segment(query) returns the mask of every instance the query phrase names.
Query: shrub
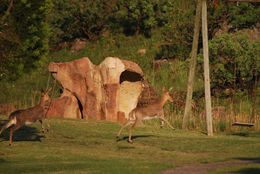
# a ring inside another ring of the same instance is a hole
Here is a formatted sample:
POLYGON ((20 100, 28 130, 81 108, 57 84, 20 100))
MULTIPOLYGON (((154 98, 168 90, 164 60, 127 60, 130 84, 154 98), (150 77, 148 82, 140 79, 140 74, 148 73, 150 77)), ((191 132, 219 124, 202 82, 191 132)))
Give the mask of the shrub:
POLYGON ((168 23, 169 19, 169 14, 171 7, 171 1, 163 0, 164 1, 152 0, 131 0, 133 1, 118 0, 117 5, 116 12, 113 16, 113 19, 114 23, 112 23, 113 28, 118 30, 122 29, 125 34, 128 35, 135 35, 142 34, 148 37, 150 37, 152 33, 152 29, 156 28, 157 26, 161 27, 168 23))
MULTIPOLYGON (((255 74, 260 72, 259 63, 259 49, 260 47, 259 42, 254 42, 249 40, 246 36, 241 33, 234 34, 226 34, 216 37, 209 42, 210 74, 211 78, 211 82, 212 88, 221 89, 246 90, 252 88, 256 78, 255 74)), ((202 67, 202 53, 198 56, 202 67)), ((201 71, 204 68, 200 68, 201 71)))
POLYGON ((186 1, 185 3, 182 1, 176 1, 172 4, 172 8, 169 15, 170 15, 170 22, 166 24, 162 31, 163 33, 163 37, 165 41, 160 47, 160 49, 157 55, 157 58, 166 58, 164 57, 173 58, 178 58, 182 60, 183 60, 187 59, 191 50, 192 41, 193 37, 194 19, 195 6, 193 1, 186 1))
POLYGON ((259 5, 255 4, 256 5, 249 3, 240 3, 237 5, 229 5, 228 8, 229 14, 228 18, 229 22, 232 26, 232 28, 236 28, 238 29, 251 27, 257 24, 258 21, 259 23, 260 17, 259 15, 260 11, 259 5))
POLYGON ((89 40, 97 40, 105 29, 108 27, 108 20, 110 16, 113 12, 115 4, 115 0, 98 0, 94 1, 76 0, 59 0, 54 2, 54 8, 51 14, 50 22, 52 26, 53 32, 53 36, 52 43, 58 43, 64 41, 72 40, 76 38, 85 38, 89 40))
MULTIPOLYGON (((6 79, 7 80, 14 80, 18 78, 23 72, 30 72, 31 69, 43 64, 47 58, 49 47, 48 43, 50 34, 49 26, 47 22, 47 17, 52 7, 52 1, 50 0, 37 1, 29 0, 23 0, 19 1, 14 1, 13 5, 5 6, 4 8, 0 8, 0 16, 11 6, 12 8, 5 19, 6 19, 3 24, 1 20, 1 25, 0 27, 3 32, 0 37, 1 43, 0 47, 1 47, 0 55, 4 60, 1 64, 0 80, 6 79)), ((7 2, 5 0, 5 5, 7 2)))

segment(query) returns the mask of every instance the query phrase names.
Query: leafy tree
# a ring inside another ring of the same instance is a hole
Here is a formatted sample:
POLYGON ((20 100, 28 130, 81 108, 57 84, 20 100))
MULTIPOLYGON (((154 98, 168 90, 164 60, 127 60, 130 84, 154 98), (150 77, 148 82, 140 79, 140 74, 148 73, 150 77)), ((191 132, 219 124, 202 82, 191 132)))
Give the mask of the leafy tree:
MULTIPOLYGON (((255 80, 257 81, 256 73, 260 74, 260 64, 259 66, 260 58, 259 52, 260 46, 260 42, 258 41, 254 42, 249 40, 245 34, 239 33, 233 34, 224 34, 214 38, 209 43, 210 71, 212 88, 219 89, 244 90, 253 88, 252 84, 254 84, 255 80)), ((202 54, 199 55, 200 65, 202 66, 202 54)), ((201 66, 200 71, 204 69, 201 66)))
POLYGON ((22 63, 20 56, 19 56, 21 52, 20 46, 19 37, 16 33, 14 27, 14 21, 12 17, 11 13, 13 9, 14 3, 12 0, 2 0, 0 4, 0 63, 0 80, 7 79, 15 79, 17 75, 22 73, 23 66, 22 63))
POLYGON ((157 24, 156 22, 154 9, 154 5, 153 1, 147 0, 135 0, 129 1, 123 0, 119 0, 117 4, 118 7, 117 18, 119 22, 123 23, 123 28, 125 33, 128 34, 137 34, 142 33, 148 35, 150 35, 151 29, 157 24))
POLYGON ((239 30, 245 28, 250 28, 256 26, 260 18, 258 14, 259 14, 260 10, 259 5, 256 3, 240 3, 236 4, 232 3, 227 3, 227 1, 219 1, 220 3, 217 8, 213 8, 212 6, 209 6, 208 13, 209 34, 209 38, 210 38, 214 37, 214 33, 225 26, 227 31, 230 32, 239 30))
POLYGON ((21 41, 21 46, 23 54, 21 55, 23 58, 25 69, 26 71, 31 69, 32 67, 36 67, 39 62, 43 61, 47 58, 49 47, 48 43, 50 35, 50 30, 49 26, 47 22, 47 17, 52 7, 52 0, 44 0, 40 1, 36 0, 20 0, 15 5, 15 9, 13 13, 14 18, 17 32, 20 37, 21 41))
POLYGON ((3 19, 0 23, 1 34, 0 35, 0 47, 1 49, 0 54, 1 60, 0 71, 0 80, 6 79, 7 80, 14 80, 18 78, 23 72, 29 72, 35 67, 42 64, 46 60, 48 53, 49 48, 48 44, 50 33, 49 26, 47 22, 47 17, 52 7, 52 0, 44 0, 40 1, 36 0, 27 0, 15 1, 11 0, 9 1, 5 0, 3 4, 1 2, 0 11, 0 17, 3 19))
POLYGON ((59 0, 54 2, 54 8, 51 14, 51 18, 50 22, 52 26, 53 34, 52 43, 57 43, 63 41, 67 41, 72 40, 76 38, 85 38, 89 40, 95 40, 99 38, 102 33, 108 26, 108 20, 113 11, 115 4, 116 0, 97 0, 93 1, 79 0, 59 0))
POLYGON ((157 55, 158 58, 166 57, 169 58, 174 58, 187 59, 191 50, 192 41, 193 37, 194 19, 195 9, 195 4, 193 0, 188 0, 190 1, 185 1, 185 3, 182 1, 176 1, 170 5, 172 6, 172 7, 170 11, 170 16, 169 14, 170 19, 168 23, 165 26, 163 30, 163 35, 165 42, 166 43, 161 45, 159 53, 157 55))
POLYGON ((152 29, 166 25, 169 21, 170 10, 172 5, 171 1, 165 0, 160 1, 158 0, 133 0, 129 1, 123 0, 118 0, 117 3, 117 8, 115 8, 115 13, 112 17, 112 21, 113 21, 112 25, 115 30, 118 29, 123 29, 123 32, 128 35, 135 35, 142 34, 148 37, 150 37, 152 33, 152 29))
POLYGON ((232 28, 236 28, 239 29, 244 28, 248 28, 256 25, 260 20, 260 15, 259 17, 260 9, 258 4, 244 3, 240 3, 237 5, 231 5, 227 6, 228 8, 229 15, 228 18, 229 22, 232 26, 232 28))

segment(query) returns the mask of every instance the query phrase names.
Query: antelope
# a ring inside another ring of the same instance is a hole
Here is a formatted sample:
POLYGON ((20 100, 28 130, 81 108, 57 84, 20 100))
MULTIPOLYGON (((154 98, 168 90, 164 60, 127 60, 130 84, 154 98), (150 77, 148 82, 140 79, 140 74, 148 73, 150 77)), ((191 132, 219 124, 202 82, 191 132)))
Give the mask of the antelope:
MULTIPOLYGON (((50 89, 45 92, 42 90, 41 92, 41 96, 39 104, 33 107, 21 110, 17 110, 13 112, 9 115, 9 119, 5 125, 1 128, 0 133, 1 134, 4 130, 9 128, 10 126, 10 131, 9 144, 11 147, 12 143, 12 139, 14 131, 15 131, 22 127, 22 126, 31 124, 37 121, 39 121, 41 124, 42 132, 46 131, 45 130, 44 126, 43 125, 43 120, 45 117, 46 110, 49 104, 50 96, 49 98, 48 92, 52 89, 50 89)), ((47 129, 46 129, 47 132, 49 130, 47 129)))
POLYGON ((172 129, 174 130, 173 126, 166 120, 164 116, 164 112, 163 108, 167 101, 173 102, 173 98, 170 96, 169 91, 167 91, 163 89, 163 93, 161 99, 160 99, 156 102, 151 104, 144 107, 137 107, 130 112, 129 115, 128 119, 124 125, 122 125, 117 135, 118 140, 123 129, 129 126, 130 126, 129 130, 129 134, 128 141, 130 143, 134 142, 132 140, 132 131, 135 126, 136 126, 137 122, 139 122, 143 120, 147 120, 159 118, 161 122, 161 127, 165 126, 164 125, 164 122, 172 129))

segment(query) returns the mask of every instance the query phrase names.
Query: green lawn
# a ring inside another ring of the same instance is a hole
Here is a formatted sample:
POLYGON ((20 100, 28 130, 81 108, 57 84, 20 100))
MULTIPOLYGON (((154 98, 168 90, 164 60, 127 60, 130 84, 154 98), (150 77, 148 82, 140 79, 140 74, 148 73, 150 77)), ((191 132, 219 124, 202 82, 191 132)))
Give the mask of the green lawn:
MULTIPOLYGON (((0 137, 0 173, 102 173, 159 173, 164 170, 190 164, 208 163, 222 161, 228 161, 246 159, 260 160, 260 133, 253 132, 239 133, 233 134, 233 133, 217 135, 209 137, 202 133, 177 130, 173 131, 167 128, 162 129, 151 126, 138 127, 134 132, 134 143, 130 144, 126 142, 127 130, 123 131, 122 140, 117 142, 115 136, 120 126, 115 123, 72 120, 66 120, 52 119, 48 121, 51 127, 50 131, 44 134, 40 132, 40 124, 37 123, 31 126, 25 127, 15 133, 13 147, 8 147, 8 131, 5 131, 0 137)), ((229 171, 238 172, 249 171, 253 168, 256 172, 260 172, 260 163, 255 163, 229 168, 218 169, 215 173, 225 173, 229 171)))

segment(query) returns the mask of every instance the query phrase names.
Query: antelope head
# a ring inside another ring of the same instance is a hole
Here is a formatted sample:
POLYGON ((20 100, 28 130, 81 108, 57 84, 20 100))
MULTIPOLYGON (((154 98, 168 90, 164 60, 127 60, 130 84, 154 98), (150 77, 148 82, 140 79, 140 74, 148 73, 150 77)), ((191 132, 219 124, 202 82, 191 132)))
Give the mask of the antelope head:
POLYGON ((169 100, 171 102, 173 102, 173 98, 170 94, 171 89, 172 91, 172 86, 169 90, 165 90, 165 88, 163 88, 163 96, 166 101, 169 100))

